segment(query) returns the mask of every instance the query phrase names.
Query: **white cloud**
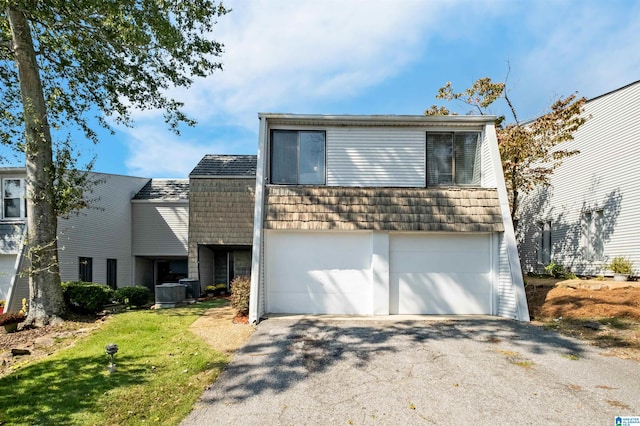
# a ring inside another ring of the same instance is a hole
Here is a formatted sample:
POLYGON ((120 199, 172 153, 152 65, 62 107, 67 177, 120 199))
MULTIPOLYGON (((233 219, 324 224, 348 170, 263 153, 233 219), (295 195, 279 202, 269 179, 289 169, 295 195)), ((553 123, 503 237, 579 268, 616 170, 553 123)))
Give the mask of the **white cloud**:
MULTIPOLYGON (((256 112, 287 109, 303 109, 315 101, 350 96, 376 84, 397 73, 416 56, 416 51, 422 51, 423 33, 437 22, 438 11, 445 8, 436 3, 416 0, 399 2, 354 0, 350 1, 319 1, 315 0, 279 1, 256 0, 252 1, 229 1, 224 4, 233 9, 231 13, 220 18, 213 30, 214 38, 224 43, 226 51, 221 59, 225 69, 206 79, 199 80, 188 90, 174 90, 172 94, 186 101, 185 112, 202 121, 212 117, 223 120, 228 124, 254 125, 256 112)), ((137 117, 150 117, 146 114, 137 117)))
POLYGON ((229 148, 233 149, 233 145, 224 142, 208 143, 205 138, 195 138, 184 136, 180 136, 167 132, 163 127, 144 125, 129 129, 129 138, 127 142, 129 149, 129 154, 125 164, 130 174, 137 176, 160 177, 186 177, 205 154, 213 153, 226 154, 229 148))
MULTIPOLYGON (((640 2, 618 2, 554 3, 554 7, 544 4, 533 10, 527 22, 536 38, 530 44, 530 49, 519 54, 518 74, 520 78, 518 90, 529 103, 541 107, 548 107, 554 99, 578 91, 581 96, 594 97, 639 79, 640 59, 640 36, 640 2)), ((530 112, 534 116, 545 111, 538 109, 530 112)))

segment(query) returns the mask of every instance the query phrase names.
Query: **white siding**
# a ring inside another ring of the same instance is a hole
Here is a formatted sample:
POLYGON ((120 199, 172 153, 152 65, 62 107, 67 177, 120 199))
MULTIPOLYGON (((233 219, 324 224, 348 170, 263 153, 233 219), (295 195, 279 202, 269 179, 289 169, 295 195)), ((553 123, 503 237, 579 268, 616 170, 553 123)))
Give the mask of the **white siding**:
POLYGON ((138 256, 187 256, 188 250, 188 227, 189 209, 188 202, 136 202, 132 204, 133 224, 133 255, 138 256))
POLYGON ((500 233, 498 237, 499 262, 498 279, 498 316, 510 318, 517 318, 518 309, 517 306, 517 298, 515 293, 511 275, 507 250, 506 240, 503 233, 500 233))
POLYGON ((426 129, 370 128, 364 127, 344 128, 330 128, 326 129, 327 185, 332 186, 365 186, 388 187, 425 187, 426 135, 426 129))
POLYGON ((640 228, 638 224, 638 212, 640 208, 640 128, 640 81, 632 85, 588 102, 585 108, 586 114, 592 116, 576 133, 573 141, 562 144, 561 148, 569 150, 578 149, 581 153, 566 160, 552 175, 549 188, 541 188, 527 196, 521 204, 521 225, 519 231, 519 241, 525 270, 540 270, 543 265, 537 264, 535 234, 537 222, 545 220, 551 221, 552 235, 552 260, 570 268, 578 274, 597 274, 607 272, 605 266, 614 256, 628 256, 634 263, 636 268, 640 268, 640 228), (602 210, 604 218, 600 236, 604 245, 604 258, 600 261, 589 260, 585 254, 581 223, 583 212, 602 210))
POLYGON ((106 259, 110 258, 117 259, 117 278, 118 286, 129 285, 132 279, 131 234, 131 199, 144 185, 149 179, 114 175, 99 174, 95 173, 96 177, 105 180, 93 189, 93 193, 86 195, 91 199, 95 199, 90 208, 82 210, 78 215, 73 215, 68 219, 58 220, 59 255, 61 278, 65 281, 78 279, 78 257, 93 257, 93 282, 106 283, 106 259))
POLYGON ((7 298, 12 276, 15 274, 15 264, 17 255, 9 254, 2 254, 0 257, 0 300, 6 300, 7 298))
POLYGON ((490 143, 493 143, 489 139, 488 133, 484 132, 482 136, 481 157, 481 186, 484 188, 497 188, 497 183, 491 156, 490 143))

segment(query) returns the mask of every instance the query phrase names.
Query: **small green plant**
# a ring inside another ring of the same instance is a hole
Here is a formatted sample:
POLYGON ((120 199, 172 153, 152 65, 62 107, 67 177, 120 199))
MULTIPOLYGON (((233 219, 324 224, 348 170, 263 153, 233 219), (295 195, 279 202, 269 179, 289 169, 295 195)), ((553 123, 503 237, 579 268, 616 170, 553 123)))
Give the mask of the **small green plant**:
POLYGON ((251 283, 250 277, 246 276, 238 276, 231 282, 231 296, 230 301, 233 308, 240 314, 247 314, 249 310, 250 291, 251 283))
POLYGON ((574 273, 569 270, 567 270, 563 275, 565 279, 571 280, 576 279, 578 279, 578 276, 574 273))
POLYGON ((141 307, 146 305, 151 300, 152 296, 150 291, 147 287, 141 286, 128 286, 117 289, 114 293, 114 299, 120 303, 127 304, 125 305, 132 306, 141 307))
POLYGON ((562 265, 551 262, 551 263, 544 267, 545 271, 550 275, 555 278, 560 278, 564 276, 565 271, 562 265))
POLYGON ((632 275, 633 271, 633 263, 627 258, 621 256, 613 258, 609 265, 609 269, 617 274, 632 275))
POLYGON ((91 282, 73 281, 62 283, 64 299, 71 310, 79 313, 94 314, 101 311, 111 300, 113 296, 113 290, 109 287, 105 285, 91 282))
POLYGON ((0 308, 4 308, 4 307, 6 303, 6 301, 4 300, 0 300, 0 308))

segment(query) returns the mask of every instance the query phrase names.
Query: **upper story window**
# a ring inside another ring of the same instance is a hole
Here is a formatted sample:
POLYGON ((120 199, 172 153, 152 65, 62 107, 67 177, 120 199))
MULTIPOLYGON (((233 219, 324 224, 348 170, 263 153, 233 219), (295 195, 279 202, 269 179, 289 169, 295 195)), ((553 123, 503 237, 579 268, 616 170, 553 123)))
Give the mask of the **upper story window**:
POLYGON ((427 186, 448 185, 480 185, 481 170, 480 165, 480 132, 427 132, 427 186))
POLYGON ((271 135, 271 183, 278 184, 325 184, 325 131, 304 131, 272 130, 271 135))
POLYGON ((26 187, 24 179, 14 178, 3 178, 2 183, 3 196, 2 203, 3 219, 9 219, 26 218, 26 187))

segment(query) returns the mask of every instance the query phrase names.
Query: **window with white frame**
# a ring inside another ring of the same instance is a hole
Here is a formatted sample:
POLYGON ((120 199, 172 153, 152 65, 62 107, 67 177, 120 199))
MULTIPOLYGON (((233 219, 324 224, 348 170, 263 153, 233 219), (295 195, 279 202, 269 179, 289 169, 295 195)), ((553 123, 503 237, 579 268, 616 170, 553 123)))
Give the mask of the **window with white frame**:
POLYGON ((271 183, 278 184, 325 184, 325 131, 307 131, 273 130, 271 134, 271 183))
POLYGON ((551 263, 551 245, 552 241, 551 234, 551 222, 549 221, 538 222, 537 254, 538 263, 543 265, 547 265, 551 263))
POLYGON ((2 202, 3 206, 2 209, 3 219, 17 219, 26 217, 26 187, 24 179, 16 178, 3 178, 2 183, 3 197, 2 202))
POLYGON ((480 132, 427 132, 427 186, 450 185, 461 185, 480 186, 480 162, 480 132))

